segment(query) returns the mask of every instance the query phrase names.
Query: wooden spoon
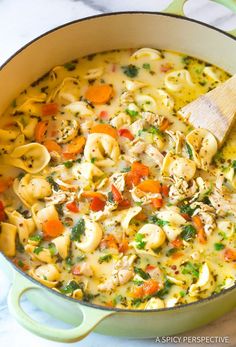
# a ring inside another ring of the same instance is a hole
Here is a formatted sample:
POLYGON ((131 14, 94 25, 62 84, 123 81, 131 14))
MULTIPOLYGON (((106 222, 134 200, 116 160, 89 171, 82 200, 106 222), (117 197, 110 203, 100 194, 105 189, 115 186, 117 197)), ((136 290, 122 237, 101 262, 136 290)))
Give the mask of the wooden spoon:
POLYGON ((235 75, 209 92, 201 96, 178 111, 178 114, 186 120, 196 128, 204 128, 210 131, 217 139, 220 147, 222 145, 233 124, 235 119, 236 109, 236 73, 235 75))

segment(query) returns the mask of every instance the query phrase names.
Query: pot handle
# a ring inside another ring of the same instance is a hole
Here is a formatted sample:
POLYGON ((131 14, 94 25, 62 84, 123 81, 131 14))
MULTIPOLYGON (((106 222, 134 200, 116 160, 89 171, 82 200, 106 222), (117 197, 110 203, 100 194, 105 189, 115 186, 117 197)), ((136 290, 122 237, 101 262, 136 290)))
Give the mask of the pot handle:
MULTIPOLYGON (((170 4, 163 12, 176 15, 185 16, 184 9, 184 4, 188 1, 186 0, 173 0, 170 4)), ((228 8, 234 12, 235 14, 236 12, 236 1, 234 0, 209 0, 218 3, 228 8)), ((236 37, 236 29, 233 30, 229 31, 228 32, 228 33, 236 37)))
POLYGON ((111 315, 115 313, 111 311, 95 309, 91 307, 81 305, 78 303, 77 305, 80 311, 82 311, 83 317, 82 323, 78 326, 73 328, 67 329, 61 329, 50 327, 36 321, 29 316, 23 309, 20 302, 22 295, 26 292, 30 290, 42 290, 40 287, 27 280, 23 279, 16 271, 15 273, 13 283, 8 295, 8 306, 11 313, 18 322, 21 325, 28 330, 37 335, 50 340, 61 342, 72 342, 79 341, 86 337, 102 320, 111 315))

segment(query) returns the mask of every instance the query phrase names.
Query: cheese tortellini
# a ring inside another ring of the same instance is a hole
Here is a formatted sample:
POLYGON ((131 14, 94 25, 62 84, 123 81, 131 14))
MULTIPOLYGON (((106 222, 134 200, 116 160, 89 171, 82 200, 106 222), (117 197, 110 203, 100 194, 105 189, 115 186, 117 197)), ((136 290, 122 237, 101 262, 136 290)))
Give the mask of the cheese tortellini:
POLYGON ((85 252, 91 252, 95 250, 99 244, 102 238, 103 232, 101 226, 96 222, 92 221, 87 218, 85 220, 85 234, 82 238, 81 242, 76 242, 76 247, 81 250, 85 252))
POLYGON ((162 169, 163 176, 164 175, 169 176, 173 176, 179 178, 181 178, 187 181, 191 180, 194 176, 196 171, 196 166, 195 162, 187 158, 184 158, 170 152, 166 155, 166 156, 163 162, 162 169))

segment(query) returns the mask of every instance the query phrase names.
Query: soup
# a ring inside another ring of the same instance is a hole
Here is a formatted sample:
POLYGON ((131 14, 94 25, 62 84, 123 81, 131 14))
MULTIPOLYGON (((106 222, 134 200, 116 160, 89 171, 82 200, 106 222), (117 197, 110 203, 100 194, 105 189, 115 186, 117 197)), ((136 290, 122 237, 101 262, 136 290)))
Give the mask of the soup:
POLYGON ((44 285, 73 298, 107 306, 132 309, 156 309, 190 303, 210 296, 234 285, 236 272, 236 240, 235 236, 236 198, 235 192, 236 184, 235 130, 233 129, 225 146, 220 150, 214 135, 204 129, 194 129, 178 116, 178 109, 230 78, 228 74, 217 67, 192 57, 178 53, 147 48, 120 50, 90 55, 55 67, 24 90, 12 103, 1 118, 0 211, 1 228, 0 237, 0 249, 22 270, 44 285))

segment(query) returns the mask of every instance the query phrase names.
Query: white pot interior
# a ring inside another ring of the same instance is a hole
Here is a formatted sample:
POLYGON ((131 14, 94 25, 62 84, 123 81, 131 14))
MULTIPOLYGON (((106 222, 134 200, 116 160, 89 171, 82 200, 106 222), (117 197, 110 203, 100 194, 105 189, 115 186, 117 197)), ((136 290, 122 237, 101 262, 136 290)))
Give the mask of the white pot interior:
POLYGON ((5 92, 1 94, 0 111, 1 114, 7 106, 16 95, 31 83, 54 66, 78 57, 101 51, 121 48, 142 47, 152 47, 177 51, 191 55, 207 61, 213 64, 217 65, 230 73, 236 73, 235 57, 236 55, 236 41, 223 33, 195 22, 177 17, 159 14, 141 13, 125 13, 121 14, 113 14, 91 18, 69 24, 47 34, 36 40, 22 50, 1 69, 0 74, 0 90, 5 92))

